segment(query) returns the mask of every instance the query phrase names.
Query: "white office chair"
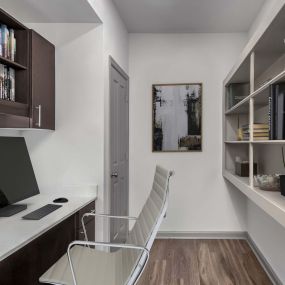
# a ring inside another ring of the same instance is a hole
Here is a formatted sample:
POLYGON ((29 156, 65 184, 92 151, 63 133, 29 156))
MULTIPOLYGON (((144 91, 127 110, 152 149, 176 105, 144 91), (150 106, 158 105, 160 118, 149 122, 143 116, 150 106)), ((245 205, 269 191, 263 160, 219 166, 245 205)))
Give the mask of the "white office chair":
POLYGON ((169 178, 174 173, 157 165, 151 192, 138 218, 126 217, 116 217, 107 215, 92 213, 86 213, 82 219, 82 223, 85 234, 86 241, 74 241, 68 247, 67 253, 54 264, 46 273, 41 276, 40 281, 42 283, 61 285, 131 285, 136 284, 145 267, 149 257, 149 253, 161 223, 166 214, 168 204, 169 190, 169 178), (137 220, 134 225, 128 236, 125 244, 118 244, 103 242, 95 242, 87 240, 84 222, 85 216, 95 216, 119 219, 137 220), (105 248, 120 248, 116 251, 99 251, 93 247, 98 246, 105 248))

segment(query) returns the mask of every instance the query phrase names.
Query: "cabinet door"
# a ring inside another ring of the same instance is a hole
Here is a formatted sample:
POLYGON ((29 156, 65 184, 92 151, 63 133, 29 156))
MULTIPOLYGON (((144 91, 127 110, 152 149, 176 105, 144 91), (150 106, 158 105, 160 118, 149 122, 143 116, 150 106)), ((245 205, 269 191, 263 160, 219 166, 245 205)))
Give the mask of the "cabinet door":
POLYGON ((31 119, 30 126, 33 128, 48 129, 55 130, 55 50, 55 46, 31 29, 30 33, 31 53, 30 61, 31 83, 31 119))

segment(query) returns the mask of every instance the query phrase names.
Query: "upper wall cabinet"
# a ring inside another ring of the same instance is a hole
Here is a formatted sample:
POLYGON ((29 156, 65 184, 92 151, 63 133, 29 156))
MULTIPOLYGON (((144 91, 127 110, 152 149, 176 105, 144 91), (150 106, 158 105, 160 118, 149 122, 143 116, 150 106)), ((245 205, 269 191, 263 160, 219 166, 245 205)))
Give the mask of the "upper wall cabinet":
POLYGON ((54 130, 55 126, 55 49, 53 45, 35 32, 28 29, 23 25, 4 11, 0 9, 0 30, 1 34, 0 59, 0 128, 31 129, 47 129, 54 130))
POLYGON ((31 92, 31 120, 30 124, 32 128, 37 128, 54 130, 55 128, 55 55, 55 47, 45 39, 34 31, 30 30, 30 45, 31 49, 30 64, 31 92))

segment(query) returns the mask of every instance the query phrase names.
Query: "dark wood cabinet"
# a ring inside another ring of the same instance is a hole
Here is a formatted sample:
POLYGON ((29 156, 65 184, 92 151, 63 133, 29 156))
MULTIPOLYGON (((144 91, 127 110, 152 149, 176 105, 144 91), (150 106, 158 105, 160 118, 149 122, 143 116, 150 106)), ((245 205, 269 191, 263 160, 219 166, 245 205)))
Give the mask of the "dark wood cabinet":
POLYGON ((34 31, 30 30, 30 47, 31 52, 30 59, 30 67, 31 89, 31 128, 49 129, 54 130, 55 128, 55 46, 40 35, 34 31))
MULTIPOLYGON (((40 284, 38 281, 40 276, 47 270, 62 256, 66 253, 69 243, 75 240, 84 240, 83 232, 80 221, 83 213, 89 212, 95 208, 95 203, 94 201, 70 217, 66 219, 19 250, 2 261, 0 263, 0 285, 36 285, 40 284)), ((90 240, 95 240, 95 225, 94 220, 90 219, 86 225, 87 235, 90 240)))
POLYGON ((26 27, 0 8, 0 23, 6 25, 14 30, 16 41, 16 56, 14 61, 0 55, 0 63, 15 70, 15 101, 11 101, 0 99, 0 128, 34 128, 55 130, 55 47, 48 41, 40 35, 26 27))
POLYGON ((14 284, 29 285, 40 284, 38 281, 39 277, 63 255, 66 251, 69 243, 76 239, 75 221, 76 217, 73 215, 38 238, 34 240, 1 262, 0 263, 0 280, 1 285, 16 285, 14 284))

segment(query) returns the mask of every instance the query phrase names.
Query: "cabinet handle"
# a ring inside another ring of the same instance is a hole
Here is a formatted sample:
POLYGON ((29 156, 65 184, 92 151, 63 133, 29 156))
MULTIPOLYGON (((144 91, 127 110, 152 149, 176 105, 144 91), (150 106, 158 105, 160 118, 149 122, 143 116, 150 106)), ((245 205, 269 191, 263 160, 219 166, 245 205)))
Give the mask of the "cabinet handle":
POLYGON ((36 126, 40 128, 42 124, 42 107, 43 106, 39 105, 35 108, 38 109, 38 123, 36 123, 36 126))

